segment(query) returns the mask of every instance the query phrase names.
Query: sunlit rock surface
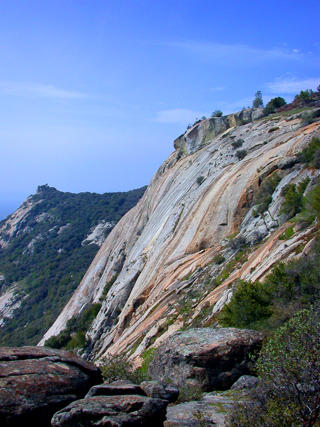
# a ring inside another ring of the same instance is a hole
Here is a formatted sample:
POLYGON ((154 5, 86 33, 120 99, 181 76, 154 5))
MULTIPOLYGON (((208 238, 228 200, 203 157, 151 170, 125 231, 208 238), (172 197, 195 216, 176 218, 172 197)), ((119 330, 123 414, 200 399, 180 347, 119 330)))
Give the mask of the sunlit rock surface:
MULTIPOLYGON (((214 312, 216 306, 221 308, 230 296, 229 284, 236 278, 256 280, 263 277, 278 260, 291 256, 294 247, 307 244, 310 228, 294 235, 291 242, 278 240, 288 225, 281 225, 281 186, 288 182, 297 182, 308 175, 313 180, 315 172, 294 164, 294 157, 313 137, 319 135, 319 122, 304 126, 299 116, 257 120, 261 114, 260 110, 246 110, 220 119, 207 119, 193 127, 175 141, 176 151, 161 165, 140 201, 116 226, 105 241, 75 293, 58 318, 39 344, 64 329, 68 319, 80 312, 87 303, 99 301, 105 287, 109 289, 99 313, 87 335, 90 343, 84 356, 92 359, 101 357, 107 353, 129 352, 136 364, 141 363, 140 355, 151 345, 158 346, 166 338, 182 327, 184 321, 179 313, 182 295, 195 283, 201 281, 205 272, 208 280, 219 273, 219 266, 213 263, 213 258, 226 248, 227 238, 240 231, 248 242, 264 238, 262 245, 254 249, 242 266, 230 272, 230 276, 217 287, 194 300, 188 314, 191 320, 208 307, 214 312), (252 201, 261 181, 275 171, 279 171, 283 176, 267 214, 256 218, 252 215, 252 201), (292 164, 291 176, 284 175, 287 167, 292 164), (170 325, 166 324, 167 318, 174 318, 170 325), (243 159, 237 150, 245 150, 243 159), (107 283, 113 280, 112 286, 107 283)), ((233 254, 225 253, 226 263, 233 254)))

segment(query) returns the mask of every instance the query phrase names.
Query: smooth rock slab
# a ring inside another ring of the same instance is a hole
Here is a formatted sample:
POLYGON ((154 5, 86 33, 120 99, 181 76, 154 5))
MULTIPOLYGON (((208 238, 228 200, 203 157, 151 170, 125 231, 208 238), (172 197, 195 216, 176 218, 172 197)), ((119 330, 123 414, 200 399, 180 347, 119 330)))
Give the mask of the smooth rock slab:
POLYGON ((40 427, 50 426, 50 421, 54 413, 76 399, 82 398, 92 386, 102 381, 100 370, 92 364, 85 361, 70 352, 40 347, 31 347, 11 348, 1 347, 0 352, 0 426, 7 426, 40 427))
POLYGON ((54 415, 51 422, 53 427, 87 427, 91 426, 132 427, 136 426, 143 427, 162 427, 166 417, 166 409, 168 402, 164 400, 150 398, 139 395, 119 395, 117 396, 96 396, 90 397, 74 402, 54 415))
POLYGON ((159 381, 170 381, 175 385, 180 386, 185 383, 200 386, 204 391, 221 390, 227 390, 240 376, 251 374, 251 364, 249 354, 260 348, 263 335, 256 331, 231 328, 198 328, 175 333, 159 347, 149 367, 149 373, 151 377, 159 381))

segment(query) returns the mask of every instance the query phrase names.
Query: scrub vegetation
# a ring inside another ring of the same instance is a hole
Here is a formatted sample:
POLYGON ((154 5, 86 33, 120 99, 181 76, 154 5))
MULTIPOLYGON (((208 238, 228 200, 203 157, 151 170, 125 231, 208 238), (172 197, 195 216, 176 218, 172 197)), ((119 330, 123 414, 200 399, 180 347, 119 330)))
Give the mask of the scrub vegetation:
MULTIPOLYGON (((23 298, 20 308, 15 311, 12 318, 5 318, 4 324, 0 329, 0 346, 10 346, 36 345, 43 335, 53 323, 77 287, 97 252, 100 247, 96 244, 81 244, 94 227, 102 220, 115 224, 128 211, 137 203, 145 191, 145 187, 124 193, 107 193, 103 194, 87 193, 74 194, 61 192, 46 185, 38 188, 37 194, 31 196, 34 205, 21 228, 11 240, 6 248, 0 249, 0 270, 5 279, 0 282, 0 291, 3 292, 13 284, 17 284, 16 293, 17 298, 23 298)), ((112 227, 105 229, 105 237, 110 233, 112 227)), ((2 220, 1 225, 6 223, 2 220)))
MULTIPOLYGON (((281 212, 294 223, 279 238, 283 240, 289 239, 294 235, 296 226, 301 227, 302 223, 315 224, 312 235, 313 243, 309 252, 286 262, 279 262, 262 282, 239 281, 235 283, 233 296, 229 304, 225 306, 217 318, 222 326, 260 330, 266 337, 256 365, 256 372, 259 379, 258 386, 240 396, 235 393, 235 403, 228 417, 227 426, 232 427, 244 427, 250 425, 258 425, 263 427, 298 426, 319 426, 320 400, 320 387, 319 383, 320 371, 320 250, 319 222, 320 218, 320 182, 316 183, 306 195, 305 191, 310 181, 308 177, 296 184, 287 184, 282 190, 283 202, 281 212)), ((320 142, 318 138, 313 138, 311 142, 298 156, 298 161, 305 163, 307 167, 316 168, 320 142)), ((259 206, 268 206, 268 191, 263 190, 256 198, 261 202, 259 206)))

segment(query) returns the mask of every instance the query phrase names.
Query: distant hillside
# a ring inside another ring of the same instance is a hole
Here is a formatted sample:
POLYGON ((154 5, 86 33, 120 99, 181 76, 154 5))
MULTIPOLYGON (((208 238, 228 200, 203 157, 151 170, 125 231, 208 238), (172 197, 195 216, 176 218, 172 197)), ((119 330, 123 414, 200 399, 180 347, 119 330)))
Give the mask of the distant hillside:
POLYGON ((145 188, 120 193, 107 193, 103 194, 87 193, 74 194, 61 192, 47 185, 38 186, 36 194, 29 197, 15 212, 0 223, 0 345, 19 345, 36 344, 44 333, 52 324, 78 285, 102 243, 121 217, 135 205, 143 195, 145 188))

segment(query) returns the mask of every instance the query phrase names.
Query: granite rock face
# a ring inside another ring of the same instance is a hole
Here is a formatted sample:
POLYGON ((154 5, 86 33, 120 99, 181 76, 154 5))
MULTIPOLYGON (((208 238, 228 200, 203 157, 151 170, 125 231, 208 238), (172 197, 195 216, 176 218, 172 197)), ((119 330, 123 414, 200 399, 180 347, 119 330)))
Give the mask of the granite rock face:
POLYGON ((51 336, 59 334, 73 315, 77 315, 87 303, 98 303, 102 297, 102 306, 86 336, 92 345, 85 350, 88 360, 97 360, 108 354, 129 354, 136 367, 141 365, 143 352, 151 346, 157 347, 170 335, 183 327, 189 327, 191 321, 206 311, 210 316, 217 312, 230 297, 231 285, 234 280, 239 279, 256 281, 263 278, 276 262, 292 256, 297 245, 305 245, 308 229, 294 236, 289 242, 278 239, 284 231, 279 214, 282 202, 281 189, 288 183, 298 184, 301 180, 318 172, 294 165, 296 156, 314 136, 320 136, 320 123, 314 123, 304 126, 300 117, 285 117, 271 118, 254 121, 259 111, 250 109, 222 118, 207 119, 189 129, 175 144, 176 151, 161 165, 138 204, 119 222, 108 236, 76 291, 55 322, 43 338, 40 345, 51 336), (260 247, 253 247, 248 261, 235 267, 227 279, 192 302, 189 314, 190 319, 182 320, 180 310, 186 293, 196 287, 205 288, 208 279, 214 280, 235 255, 228 251, 229 239, 239 231, 249 245, 264 238, 260 247), (268 211, 263 215, 254 216, 254 198, 263 182, 272 173, 278 173, 282 180, 274 193, 268 211), (211 264, 220 252, 226 261, 220 266, 211 264), (237 146, 246 154, 241 160, 237 155, 237 146), (230 123, 224 123, 227 117, 230 123))
POLYGON ((174 334, 157 349, 154 359, 149 366, 149 372, 151 376, 159 381, 169 380, 174 384, 180 386, 186 383, 197 384, 205 391, 229 389, 235 381, 243 375, 251 373, 249 354, 258 349, 262 341, 263 335, 256 331, 231 328, 203 328, 199 329, 195 328, 174 334))
POLYGON ((133 426, 146 427, 148 426, 161 427, 166 418, 166 409, 168 404, 168 400, 147 397, 144 391, 138 386, 125 381, 119 381, 109 384, 105 384, 93 387, 84 399, 72 403, 54 415, 51 422, 53 427, 72 427, 103 426, 122 427, 133 426))
POLYGON ((92 364, 85 361, 70 352, 46 348, 34 347, 8 348, 2 347, 0 351, 0 426, 26 427, 49 426, 52 415, 57 411, 75 400, 83 397, 93 385, 102 382, 100 370, 92 364))
POLYGON ((202 121, 188 130, 174 141, 174 148, 179 149, 181 153, 189 155, 194 153, 206 145, 216 137, 234 126, 247 124, 259 119, 263 116, 263 109, 254 109, 251 108, 240 111, 239 113, 218 117, 213 117, 202 121))

